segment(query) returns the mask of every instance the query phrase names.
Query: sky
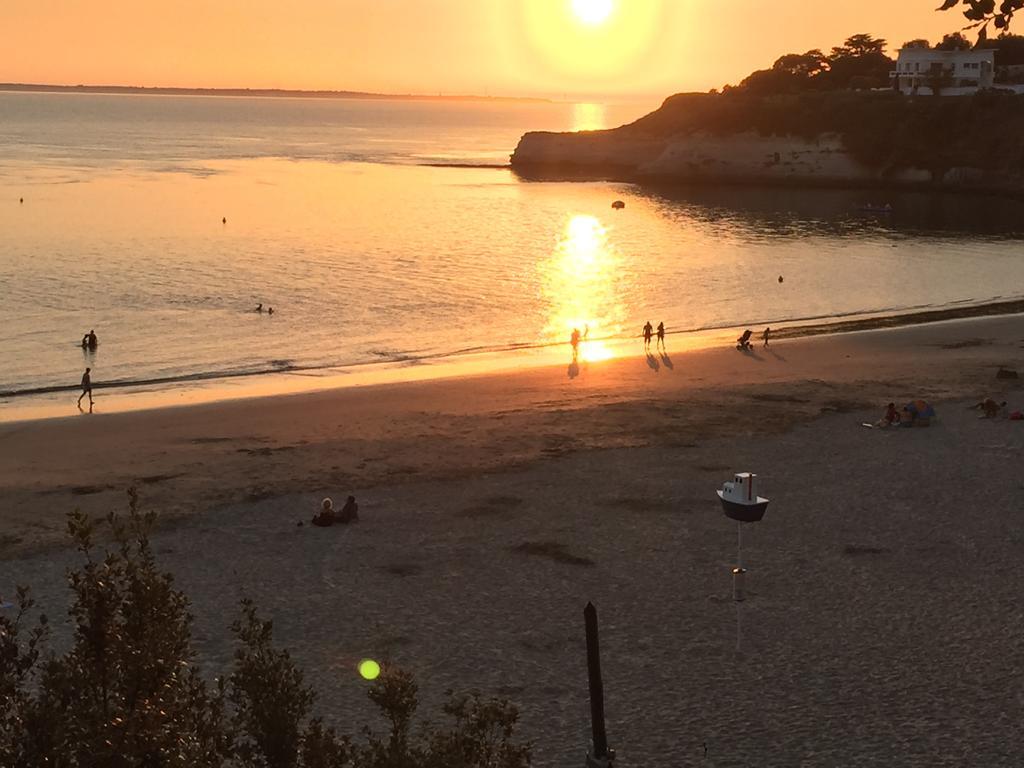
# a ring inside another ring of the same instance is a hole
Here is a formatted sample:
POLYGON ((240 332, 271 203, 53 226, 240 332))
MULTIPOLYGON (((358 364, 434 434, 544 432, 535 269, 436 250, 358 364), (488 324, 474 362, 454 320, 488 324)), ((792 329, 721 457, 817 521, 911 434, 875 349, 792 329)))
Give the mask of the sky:
POLYGON ((0 82, 107 85, 332 89, 396 93, 549 96, 662 96, 679 91, 701 91, 735 82, 785 53, 832 47, 853 33, 868 32, 897 44, 918 37, 935 40, 963 25, 959 12, 936 13, 937 0, 176 0, 171 4, 132 0, 31 0, 0 3, 0 82))

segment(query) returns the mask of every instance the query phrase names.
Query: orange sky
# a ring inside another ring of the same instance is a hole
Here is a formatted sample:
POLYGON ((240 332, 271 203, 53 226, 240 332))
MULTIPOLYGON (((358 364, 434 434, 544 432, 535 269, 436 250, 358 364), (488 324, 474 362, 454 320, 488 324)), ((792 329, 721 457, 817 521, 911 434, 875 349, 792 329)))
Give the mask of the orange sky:
POLYGON ((835 45, 851 33, 870 32, 897 44, 915 37, 935 38, 962 25, 959 13, 935 13, 937 0, 613 0, 616 7, 606 23, 589 28, 571 13, 572 0, 185 0, 159 4, 132 0, 28 0, 0 3, 0 81, 75 84, 118 84, 160 86, 321 88, 403 93, 473 93, 499 95, 662 95, 683 90, 703 90, 739 80, 754 69, 768 66, 781 53, 835 45))

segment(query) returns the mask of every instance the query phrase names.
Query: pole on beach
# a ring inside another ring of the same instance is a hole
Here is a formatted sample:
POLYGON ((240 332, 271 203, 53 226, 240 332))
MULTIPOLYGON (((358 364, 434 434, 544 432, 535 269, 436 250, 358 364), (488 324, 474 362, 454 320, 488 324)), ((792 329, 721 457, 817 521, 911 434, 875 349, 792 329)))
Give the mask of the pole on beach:
POLYGON ((745 599, 745 577, 746 569, 743 568, 742 561, 742 523, 737 521, 737 566, 732 569, 733 581, 733 599, 736 605, 736 653, 741 652, 741 610, 740 605, 745 599))
POLYGON ((586 768, 610 768, 614 759, 614 750, 609 750, 605 725, 604 700, 599 647, 597 610, 589 601, 584 611, 587 649, 587 660, 592 726, 592 749, 587 755, 586 768))

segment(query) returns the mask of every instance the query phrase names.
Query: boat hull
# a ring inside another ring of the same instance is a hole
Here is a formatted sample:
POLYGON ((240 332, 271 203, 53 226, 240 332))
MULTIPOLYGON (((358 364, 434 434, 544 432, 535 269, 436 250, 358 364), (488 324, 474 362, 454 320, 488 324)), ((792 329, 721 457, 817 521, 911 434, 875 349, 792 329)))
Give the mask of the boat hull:
POLYGON ((757 497, 757 501, 752 503, 738 503, 724 498, 722 491, 717 491, 719 497, 722 503, 724 514, 731 519, 741 522, 760 522, 764 516, 769 500, 761 497, 757 497))

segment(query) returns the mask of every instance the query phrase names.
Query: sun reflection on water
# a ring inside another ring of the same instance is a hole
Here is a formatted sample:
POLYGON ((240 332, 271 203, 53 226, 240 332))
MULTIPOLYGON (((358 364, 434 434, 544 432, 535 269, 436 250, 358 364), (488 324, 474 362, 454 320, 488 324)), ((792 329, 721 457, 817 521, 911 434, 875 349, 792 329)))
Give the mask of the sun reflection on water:
POLYGON ((592 362, 610 359, 616 355, 606 340, 620 333, 626 312, 621 303, 617 283, 623 260, 609 241, 607 230, 595 216, 575 215, 568 221, 552 257, 541 265, 543 293, 548 306, 548 320, 544 333, 547 341, 568 343, 574 330, 579 331, 581 338, 578 356, 581 361, 592 362))
POLYGON ((573 131, 588 131, 605 129, 607 126, 605 105, 597 103, 575 103, 573 113, 573 131))

